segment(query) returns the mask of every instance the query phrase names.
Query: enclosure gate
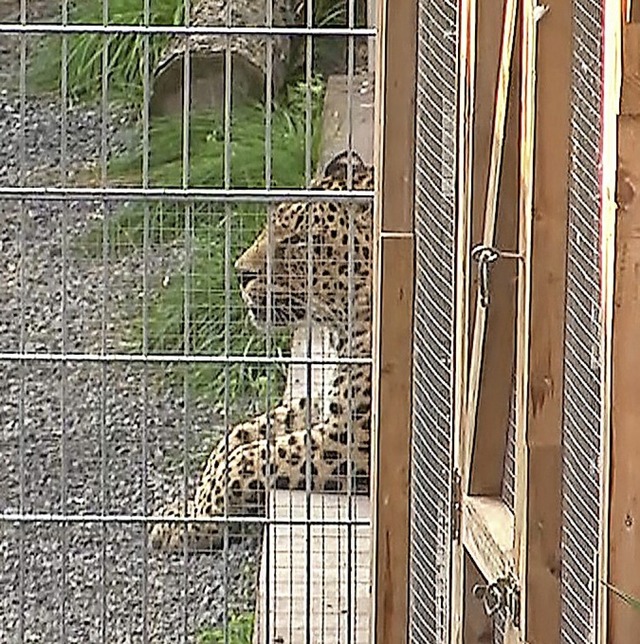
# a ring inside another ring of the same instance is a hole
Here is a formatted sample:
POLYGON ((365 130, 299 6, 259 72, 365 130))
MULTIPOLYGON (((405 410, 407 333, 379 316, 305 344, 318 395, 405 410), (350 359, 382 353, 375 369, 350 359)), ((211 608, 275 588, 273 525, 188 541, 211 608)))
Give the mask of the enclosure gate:
MULTIPOLYGON (((571 224, 569 203, 577 203, 567 185, 571 155, 583 139, 576 133, 575 82, 585 64, 582 44, 576 49, 566 34, 579 32, 579 22, 589 3, 548 3, 544 7, 516 0, 462 3, 460 17, 457 263, 456 286, 455 408, 451 488, 451 539, 453 543, 451 641, 560 641, 561 605, 567 610, 576 605, 560 582, 560 536, 563 527, 570 570, 575 557, 593 557, 589 564, 578 568, 589 576, 584 585, 593 587, 598 570, 592 567, 600 533, 598 503, 593 524, 595 543, 578 553, 574 545, 580 531, 570 510, 563 526, 561 482, 577 453, 571 450, 565 464, 561 447, 563 422, 571 424, 571 413, 564 414, 563 403, 577 393, 569 386, 563 399, 565 377, 570 384, 576 367, 574 346, 569 342, 566 357, 563 339, 566 318, 571 330, 578 306, 570 296, 565 309, 566 237, 571 224)), ((594 416, 581 431, 600 440, 603 410, 596 405, 588 410, 594 416)), ((602 337, 597 315, 586 322, 592 333, 592 365, 602 337)), ((596 172, 574 166, 574 176, 591 176, 600 190, 596 172)), ((595 619, 597 588, 588 609, 587 623, 595 619)), ((574 270, 587 271, 589 264, 578 260, 574 270)), ((591 477, 597 493, 601 478, 591 477)), ((597 373, 593 385, 602 386, 597 373)), ((575 486, 566 494, 580 494, 575 486)), ((595 36, 602 27, 594 22, 595 36)), ((599 214, 597 197, 592 205, 599 214)))

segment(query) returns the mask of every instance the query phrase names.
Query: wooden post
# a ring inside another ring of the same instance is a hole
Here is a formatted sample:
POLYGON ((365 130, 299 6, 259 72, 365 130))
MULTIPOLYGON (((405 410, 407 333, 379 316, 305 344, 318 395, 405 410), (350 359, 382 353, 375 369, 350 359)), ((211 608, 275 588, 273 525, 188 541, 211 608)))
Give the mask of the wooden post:
POLYGON ((373 342, 372 488, 374 562, 373 567, 373 634, 374 642, 404 644, 408 641, 409 488, 413 308, 414 258, 413 220, 414 202, 414 164, 417 25, 417 1, 407 1, 390 4, 387 0, 380 0, 378 17, 379 35, 377 46, 378 62, 376 84, 376 199, 374 231, 375 255, 373 342))
MULTIPOLYGON (((617 213, 615 247, 615 274, 612 359, 610 510, 609 535, 609 583, 619 590, 640 598, 640 577, 637 573, 640 560, 640 420, 638 373, 640 361, 640 164, 638 153, 640 142, 640 23, 625 25, 623 33, 622 91, 621 112, 618 120, 617 213)), ((610 592, 608 618, 609 626, 607 642, 614 644, 636 644, 640 631, 640 613, 610 592)))
MULTIPOLYGON (((570 101, 572 42, 566 35, 571 32, 572 5, 561 0, 548 0, 548 11, 537 25, 530 13, 528 34, 523 40, 524 62, 529 48, 529 58, 534 64, 537 83, 526 75, 534 73, 529 63, 523 62, 523 86, 528 83, 523 100, 524 110, 533 109, 536 125, 528 127, 523 121, 521 155, 533 161, 532 211, 521 215, 530 219, 529 247, 520 248, 529 254, 525 270, 529 270, 528 332, 524 334, 519 349, 521 354, 528 352, 527 359, 519 362, 526 371, 523 383, 525 390, 523 416, 524 436, 520 436, 520 461, 517 466, 519 504, 516 511, 516 547, 519 551, 520 567, 525 581, 523 614, 524 640, 531 644, 553 644, 560 641, 560 544, 562 509, 561 488, 561 439, 563 392, 564 314, 566 279, 566 240, 568 221, 568 190, 570 119, 570 101)), ((523 169, 523 191, 532 189, 525 186, 527 172, 523 169)))

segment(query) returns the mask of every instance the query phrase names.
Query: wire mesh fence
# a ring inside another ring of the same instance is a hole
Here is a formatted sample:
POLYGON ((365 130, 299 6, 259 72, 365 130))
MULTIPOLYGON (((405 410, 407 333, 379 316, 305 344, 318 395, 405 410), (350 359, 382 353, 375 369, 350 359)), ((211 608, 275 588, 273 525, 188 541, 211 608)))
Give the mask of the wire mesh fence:
POLYGON ((278 632, 283 642, 312 642, 318 633, 339 632, 340 642, 362 641, 357 589, 363 575, 355 544, 370 521, 350 499, 367 491, 369 447, 371 268, 373 172, 367 160, 337 154, 355 146, 353 108, 375 34, 362 1, 346 0, 292 3, 159 0, 0 1, 0 419, 0 642, 249 642, 257 603, 263 604, 261 642, 275 641, 269 622, 277 621, 277 604, 299 595, 303 606, 278 632), (264 526, 288 530, 292 560, 313 561, 332 556, 331 540, 347 543, 329 569, 346 570, 340 584, 308 575, 296 586, 282 557, 269 561, 278 534, 264 526), (323 141, 323 106, 329 76, 345 76, 346 146, 330 151, 323 141), (336 591, 339 605, 333 615, 312 615, 316 584, 327 596, 336 591), (273 490, 297 490, 300 507, 287 495, 288 510, 280 513, 266 502, 273 490), (339 512, 317 492, 349 500, 339 512), (302 389, 292 384, 293 367, 307 376, 302 389), (273 582, 258 579, 261 560, 273 582), (323 378, 317 386, 311 377, 320 366, 323 378), (257 598, 259 582, 267 596, 257 598))
POLYGON ((412 466, 412 518, 410 576, 410 637, 412 642, 450 642, 449 604, 451 541, 450 519, 453 424, 453 370, 455 242, 454 227, 455 218, 456 118, 457 92, 457 4, 427 1, 419 3, 418 68, 416 130, 416 288, 415 292, 412 466))
POLYGON ((601 213, 600 161, 601 151, 601 91, 603 75, 602 54, 602 3, 577 0, 574 4, 574 47, 572 88, 569 202, 570 216, 568 242, 565 344, 564 422, 563 433, 563 524, 562 547, 563 570, 562 579, 562 639, 567 642, 599 642, 598 625, 599 542, 601 507, 601 470, 603 407, 601 351, 602 338, 600 225, 601 213))

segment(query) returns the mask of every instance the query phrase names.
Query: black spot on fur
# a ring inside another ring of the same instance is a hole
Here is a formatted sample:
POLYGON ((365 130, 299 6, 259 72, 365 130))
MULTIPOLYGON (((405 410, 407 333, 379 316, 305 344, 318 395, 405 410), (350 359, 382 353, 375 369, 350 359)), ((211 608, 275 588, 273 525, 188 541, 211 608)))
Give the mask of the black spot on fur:
POLYGON ((281 475, 276 478, 275 485, 276 489, 288 489, 290 486, 290 480, 289 476, 281 475))
POLYGON ((342 405, 335 401, 332 401, 329 406, 329 410, 332 414, 337 415, 338 415, 342 414, 344 410, 343 409, 342 405))

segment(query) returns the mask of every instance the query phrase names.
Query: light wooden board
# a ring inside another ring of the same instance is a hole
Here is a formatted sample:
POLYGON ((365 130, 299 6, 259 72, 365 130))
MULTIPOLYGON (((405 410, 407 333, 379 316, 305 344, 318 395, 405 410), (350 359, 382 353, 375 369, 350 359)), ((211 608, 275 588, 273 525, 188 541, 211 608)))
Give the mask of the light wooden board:
MULTIPOLYGON (((272 525, 267 530, 262 556, 256 626, 254 644, 324 644, 343 642, 347 644, 364 644, 369 642, 370 594, 370 527, 366 525, 292 525, 272 525)), ((363 496, 349 498, 344 495, 311 494, 309 498, 309 514, 307 514, 307 499, 304 492, 279 491, 272 496, 272 515, 281 520, 303 520, 310 516, 312 521, 348 521, 351 505, 351 519, 369 521, 370 500, 363 496)))
POLYGON ((522 225, 520 247, 529 260, 520 295, 519 394, 516 418, 518 424, 516 542, 520 573, 524 581, 522 626, 526 641, 550 644, 560 641, 561 598, 560 593, 560 544, 562 519, 561 448, 566 271, 566 240, 568 224, 568 192, 570 121, 570 90, 572 67, 572 46, 565 36, 571 29, 572 7, 561 0, 549 0, 547 13, 536 23, 529 7, 525 16, 524 76, 522 150, 522 225))
MULTIPOLYGON (((638 403, 638 366, 640 359, 640 282, 638 275, 640 264, 640 160, 638 156, 640 141, 640 94, 638 90, 640 79, 640 24, 629 24, 624 27, 622 109, 618 122, 618 182, 616 200, 618 204, 615 259, 615 295, 613 311, 611 465, 610 479, 609 562, 608 581, 616 588, 635 597, 640 597, 640 578, 637 573, 640 554, 640 409, 638 403)), ((614 594, 609 592, 609 632, 607 641, 617 644, 631 644, 637 642, 640 629, 640 613, 614 594)))

